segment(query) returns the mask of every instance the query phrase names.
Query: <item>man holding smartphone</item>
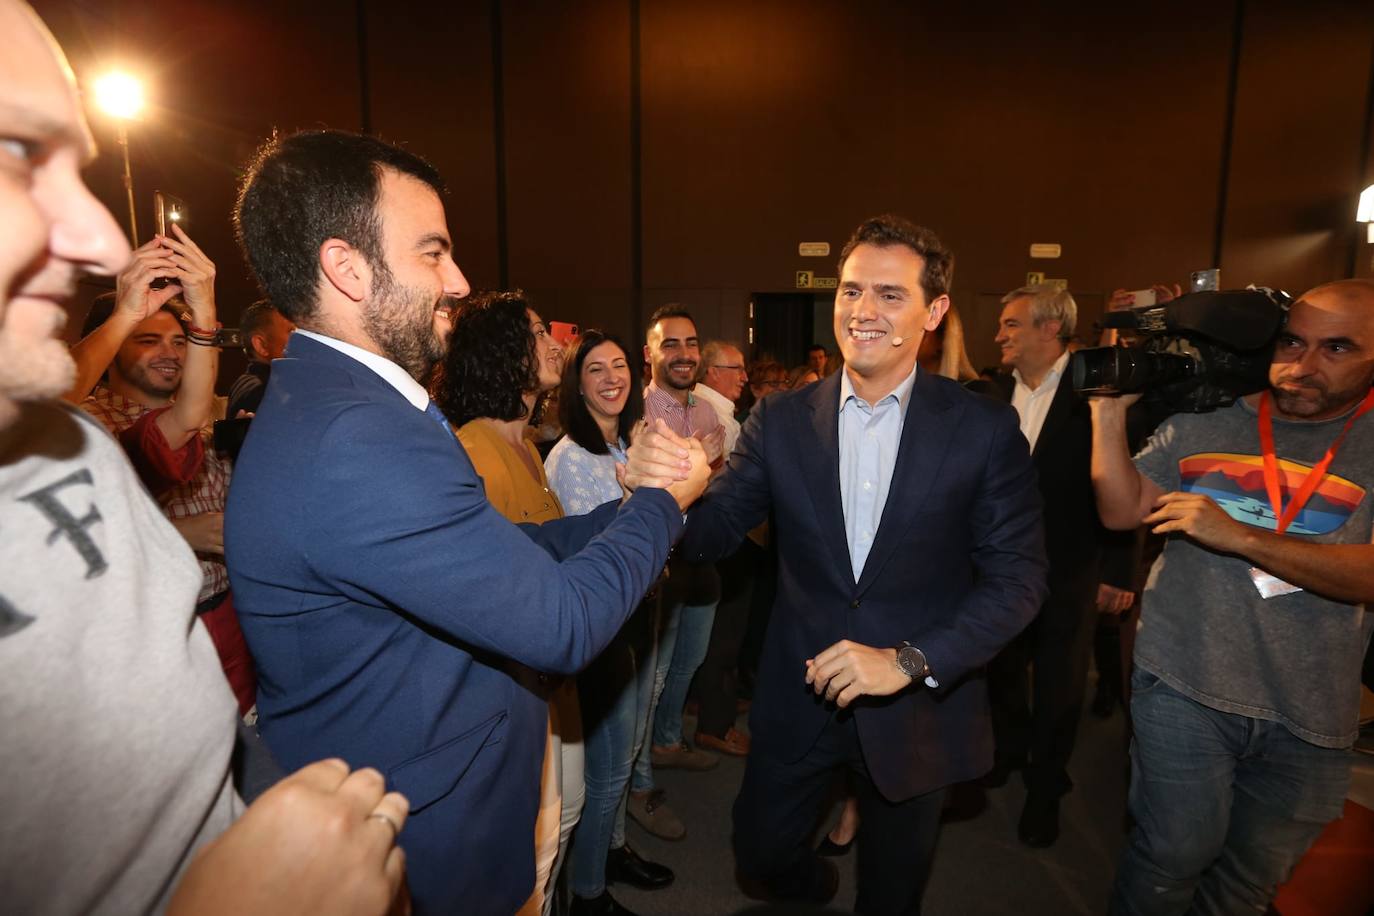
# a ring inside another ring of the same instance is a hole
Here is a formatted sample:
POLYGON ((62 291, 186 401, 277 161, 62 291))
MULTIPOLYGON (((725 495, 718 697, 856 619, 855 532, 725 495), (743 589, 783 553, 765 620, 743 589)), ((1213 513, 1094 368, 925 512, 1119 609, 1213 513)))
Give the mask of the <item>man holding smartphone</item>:
POLYGON ((102 423, 123 445, 141 478, 170 520, 197 554, 203 576, 196 609, 212 636, 243 715, 255 703, 256 677, 231 600, 223 552, 223 515, 230 474, 230 462, 213 448, 211 420, 219 355, 214 287, 215 265, 181 228, 173 223, 170 235, 158 235, 135 251, 129 265, 117 276, 115 293, 98 298, 85 322, 83 339, 73 350, 80 368, 78 385, 66 396, 102 423), (94 383, 94 389, 85 398, 79 396, 94 383))

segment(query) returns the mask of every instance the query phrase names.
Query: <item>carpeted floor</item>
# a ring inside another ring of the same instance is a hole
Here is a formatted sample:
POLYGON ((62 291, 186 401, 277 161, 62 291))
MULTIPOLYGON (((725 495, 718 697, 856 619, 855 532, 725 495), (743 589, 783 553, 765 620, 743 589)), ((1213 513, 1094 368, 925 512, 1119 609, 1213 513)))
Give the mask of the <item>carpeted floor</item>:
MULTIPOLYGON (((988 807, 974 819, 945 825, 924 904, 925 914, 971 916, 1070 916, 1103 913, 1117 855, 1123 842, 1126 784, 1123 712, 1118 708, 1109 719, 1096 719, 1086 709, 1070 770, 1076 787, 1061 803, 1061 839, 1049 850, 1033 850, 1018 843, 1015 832, 1025 791, 1015 774, 1005 787, 987 791, 988 807)), ((670 804, 687 826, 688 836, 680 842, 659 841, 631 823, 629 841, 644 857, 670 865, 676 872, 676 882, 667 889, 650 893, 613 885, 612 894, 624 905, 642 916, 737 913, 756 905, 736 885, 730 842, 730 810, 743 773, 743 760, 723 756, 719 767, 703 774, 664 770, 655 775, 670 804)), ((854 851, 839 860, 841 886, 832 908, 845 913, 854 903, 854 851)), ((696 723, 689 719, 685 731, 690 736, 696 723)))

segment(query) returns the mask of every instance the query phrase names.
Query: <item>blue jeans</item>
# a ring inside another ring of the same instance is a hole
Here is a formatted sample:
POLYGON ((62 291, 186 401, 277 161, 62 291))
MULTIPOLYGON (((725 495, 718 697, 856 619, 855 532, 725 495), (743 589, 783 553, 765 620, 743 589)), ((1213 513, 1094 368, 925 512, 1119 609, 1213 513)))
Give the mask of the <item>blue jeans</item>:
MULTIPOLYGON (((674 654, 681 608, 661 606, 652 643, 645 655, 645 662, 638 674, 640 707, 638 711, 641 718, 637 723, 635 744, 636 752, 631 787, 633 792, 647 792, 655 788, 651 762, 650 731, 674 654)), ((616 839, 623 841, 624 814, 622 810, 616 839)))
POLYGON ((1275 892, 1327 823, 1340 817, 1349 783, 1350 751, 1318 747, 1296 738, 1279 723, 1213 710, 1179 693, 1150 672, 1137 668, 1132 676, 1131 712, 1134 725, 1130 810, 1137 822, 1120 862, 1109 910, 1115 915, 1264 913, 1275 892))
POLYGON ((605 651, 577 678, 583 717, 586 801, 569 854, 569 886, 573 894, 589 899, 598 897, 604 890, 608 850, 624 843, 622 825, 619 843, 613 843, 618 814, 625 796, 636 751, 635 736, 643 740, 647 712, 641 715, 636 660, 651 647, 655 607, 647 599, 605 651))
POLYGON ((661 746, 675 746, 683 739, 682 728, 683 712, 691 682, 707 654, 716 611, 717 602, 704 605, 685 605, 680 608, 677 617, 677 631, 670 662, 654 716, 653 744, 661 746))

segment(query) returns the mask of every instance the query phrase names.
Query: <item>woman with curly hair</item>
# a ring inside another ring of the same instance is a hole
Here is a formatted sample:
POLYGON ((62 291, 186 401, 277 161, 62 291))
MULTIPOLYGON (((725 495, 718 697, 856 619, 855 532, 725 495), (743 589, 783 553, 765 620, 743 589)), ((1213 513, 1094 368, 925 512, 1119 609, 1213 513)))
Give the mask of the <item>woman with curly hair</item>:
MULTIPOLYGON (((624 841, 625 801, 634 760, 647 735, 655 665, 654 640, 656 593, 652 590, 612 643, 578 678, 585 733, 586 805, 570 855, 569 874, 573 915, 631 916, 605 889, 610 880, 646 889, 666 887, 674 878, 668 867, 641 859, 624 841)), ((631 432, 643 415, 643 395, 630 350, 618 337, 589 328, 568 357, 558 395, 560 418, 566 434, 554 447, 545 462, 550 483, 569 515, 584 514, 622 495, 615 468, 624 459, 631 432)))
MULTIPOLYGON (((485 486, 488 501, 512 522, 538 524, 563 516, 562 506, 549 487, 536 447, 525 435, 541 397, 559 384, 563 353, 538 315, 532 310, 520 292, 479 294, 464 302, 454 317, 448 351, 434 385, 434 400, 448 418, 485 486)), ((536 878, 531 896, 519 912, 531 916, 552 912, 554 887, 561 858, 580 813, 584 796, 580 714, 573 680, 557 682, 522 667, 514 674, 525 687, 550 699, 549 731, 538 819, 535 826, 536 878)))

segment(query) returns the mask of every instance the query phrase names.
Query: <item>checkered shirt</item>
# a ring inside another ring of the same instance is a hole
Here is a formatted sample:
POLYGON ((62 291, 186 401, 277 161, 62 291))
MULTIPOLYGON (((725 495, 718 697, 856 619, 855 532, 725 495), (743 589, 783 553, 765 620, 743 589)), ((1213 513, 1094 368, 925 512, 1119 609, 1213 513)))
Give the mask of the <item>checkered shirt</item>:
MULTIPOLYGON (((215 450, 212 441, 212 426, 208 424, 201 431, 205 455, 203 464, 189 483, 174 486, 158 501, 168 519, 187 518, 209 512, 224 512, 230 478, 231 464, 215 450)), ((102 384, 79 406, 94 417, 116 438, 152 408, 113 392, 102 384)), ((203 576, 198 602, 219 594, 230 588, 227 569, 221 556, 197 553, 203 576)))

